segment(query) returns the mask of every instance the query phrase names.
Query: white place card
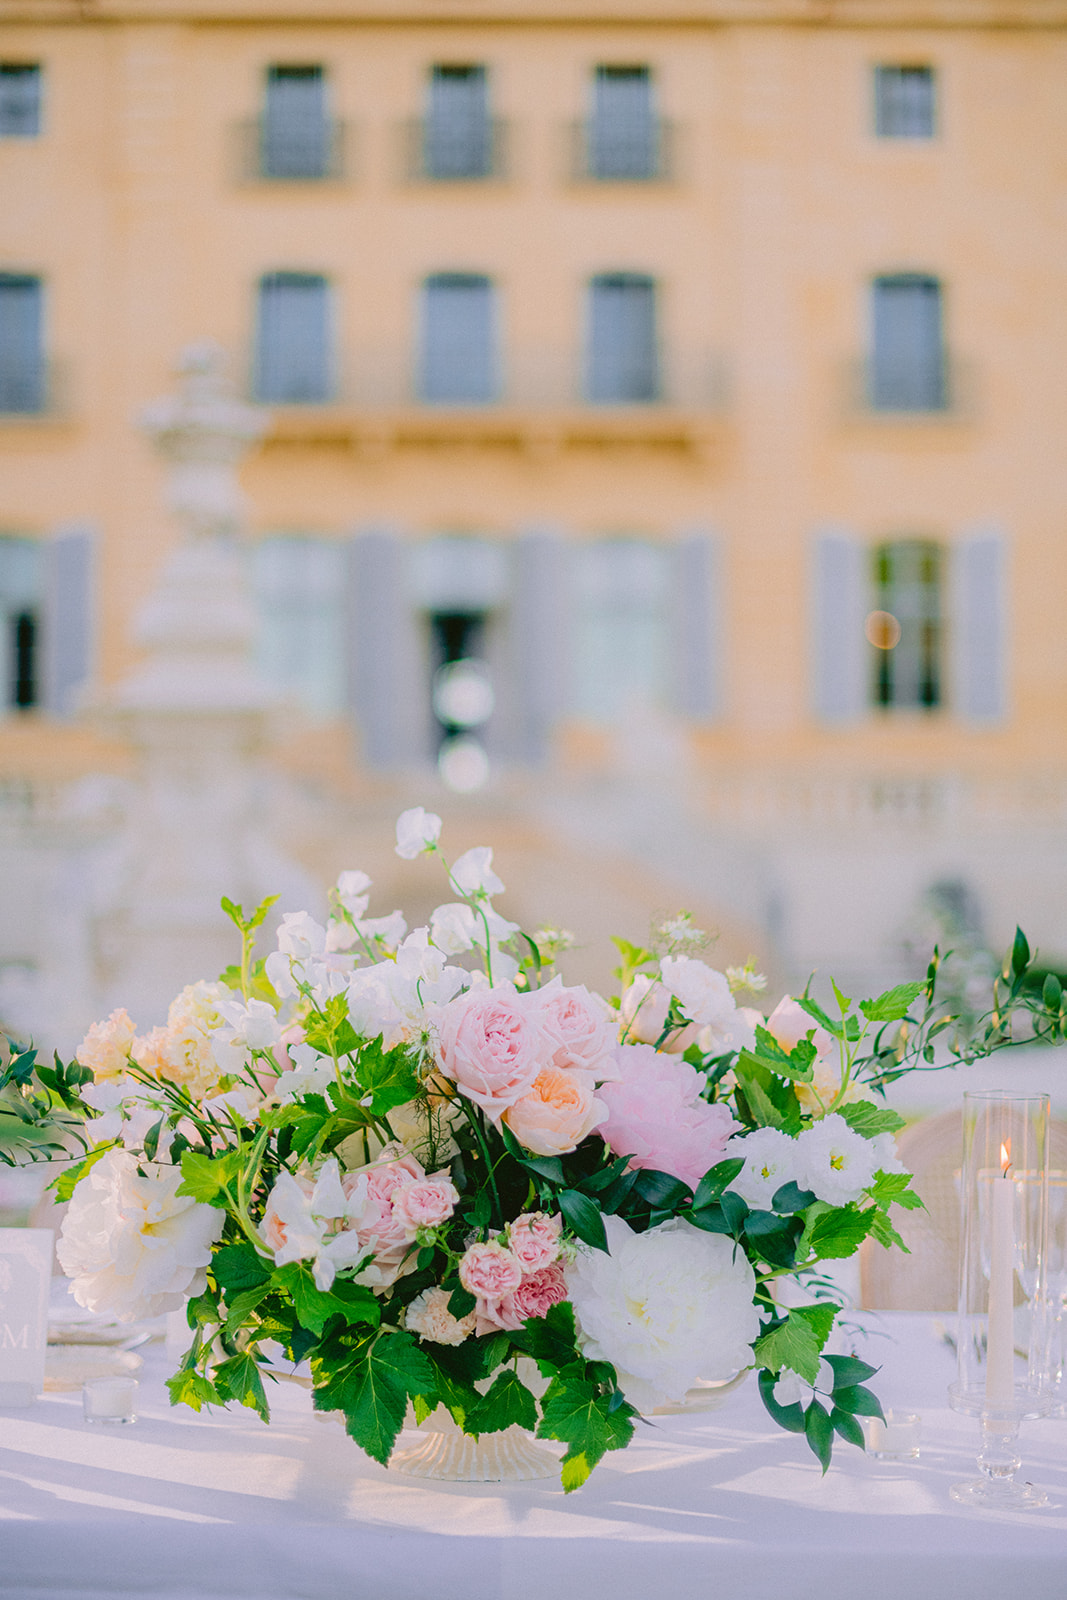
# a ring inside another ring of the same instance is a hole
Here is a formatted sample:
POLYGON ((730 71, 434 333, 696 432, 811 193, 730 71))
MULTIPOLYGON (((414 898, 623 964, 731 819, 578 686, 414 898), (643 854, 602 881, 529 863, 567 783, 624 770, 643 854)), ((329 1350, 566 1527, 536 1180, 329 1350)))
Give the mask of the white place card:
POLYGON ((52 1230, 3 1227, 0 1231, 0 1407, 29 1405, 43 1391, 54 1238, 52 1230))

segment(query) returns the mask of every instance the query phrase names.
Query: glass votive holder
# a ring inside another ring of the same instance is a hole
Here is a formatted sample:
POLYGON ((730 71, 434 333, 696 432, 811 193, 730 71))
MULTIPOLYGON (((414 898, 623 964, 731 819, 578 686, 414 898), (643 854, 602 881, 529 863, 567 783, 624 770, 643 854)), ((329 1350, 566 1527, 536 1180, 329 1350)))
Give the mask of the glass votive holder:
POLYGON ((886 1410, 884 1423, 880 1418, 872 1417, 866 1419, 868 1453, 879 1460, 898 1461, 917 1459, 920 1453, 921 1419, 920 1414, 890 1410, 886 1410))
POLYGON ((136 1421, 139 1384, 137 1379, 125 1376, 109 1376, 89 1379, 84 1382, 82 1389, 84 1421, 92 1423, 122 1424, 136 1421))

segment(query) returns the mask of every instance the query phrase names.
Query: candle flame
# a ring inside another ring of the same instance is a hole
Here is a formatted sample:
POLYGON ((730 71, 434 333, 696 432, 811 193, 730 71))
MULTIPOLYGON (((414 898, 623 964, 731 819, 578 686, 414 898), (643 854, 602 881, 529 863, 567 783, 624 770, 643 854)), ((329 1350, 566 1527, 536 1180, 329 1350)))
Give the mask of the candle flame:
POLYGON ((1006 1179, 1011 1165, 1010 1146, 1010 1140, 1001 1144, 1000 1154, 1002 1175, 1006 1179))

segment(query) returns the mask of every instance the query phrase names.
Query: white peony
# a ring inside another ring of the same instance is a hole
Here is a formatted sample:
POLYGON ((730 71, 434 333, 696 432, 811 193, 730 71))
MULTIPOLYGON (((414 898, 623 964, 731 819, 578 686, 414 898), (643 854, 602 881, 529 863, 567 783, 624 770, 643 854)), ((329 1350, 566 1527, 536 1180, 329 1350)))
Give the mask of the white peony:
POLYGON ((566 1268, 568 1290, 578 1321, 585 1355, 614 1364, 627 1397, 645 1408, 665 1398, 679 1402, 698 1379, 725 1379, 752 1362, 751 1343, 759 1334, 759 1319, 753 1303, 755 1277, 747 1258, 726 1237, 704 1233, 679 1217, 638 1235, 618 1216, 603 1217, 611 1255, 580 1245, 573 1263, 566 1268))
POLYGON ((879 1152, 871 1141, 856 1133, 840 1115, 832 1114, 816 1122, 796 1139, 803 1175, 797 1179, 801 1186, 812 1190, 819 1199, 835 1206, 844 1206, 859 1199, 865 1189, 871 1184, 880 1165, 879 1152))
POLYGON ((776 1129, 765 1127, 743 1136, 736 1136, 729 1141, 726 1150, 726 1158, 743 1157, 746 1165, 730 1185, 753 1209, 769 1210, 774 1193, 789 1181, 796 1181, 802 1188, 806 1170, 803 1151, 799 1141, 776 1129))
POLYGON ((223 1211, 176 1193, 182 1179, 179 1167, 139 1161, 125 1149, 115 1148, 105 1154, 75 1188, 56 1251, 61 1265, 72 1282, 76 1302, 93 1312, 106 1312, 128 1321, 178 1309, 187 1296, 201 1293, 206 1283, 205 1269, 225 1221, 223 1211))
POLYGON ((426 812, 421 806, 404 811, 398 819, 396 827, 396 854, 402 858, 410 860, 422 853, 433 849, 439 837, 442 825, 440 817, 426 812))
POLYGON ((723 1029, 732 1025, 737 1007, 726 977, 699 960, 687 957, 665 957, 661 962, 662 983, 674 996, 684 1014, 695 1023, 723 1029))
POLYGON ((470 897, 490 896, 503 892, 505 886, 492 869, 493 850, 489 847, 474 847, 463 854, 454 864, 451 870, 451 880, 459 892, 470 897))

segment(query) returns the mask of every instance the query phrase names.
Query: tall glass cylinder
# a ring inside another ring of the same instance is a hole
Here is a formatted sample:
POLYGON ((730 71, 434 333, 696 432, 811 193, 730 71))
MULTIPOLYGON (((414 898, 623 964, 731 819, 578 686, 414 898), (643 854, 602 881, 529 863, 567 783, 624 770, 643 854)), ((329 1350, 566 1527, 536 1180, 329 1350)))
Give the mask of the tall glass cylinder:
POLYGON ((1016 1096, 1003 1090, 964 1094, 960 1284, 957 1381, 949 1388, 952 1407, 981 1420, 980 1479, 952 1487, 952 1498, 969 1503, 1031 1505, 1045 1503, 1043 1492, 1014 1480, 1019 1467, 1018 1436, 1020 1421, 1046 1414, 1051 1404, 1049 1372, 1049 1302, 1047 1290, 1049 1128, 1050 1108, 1048 1095, 1016 1096))

